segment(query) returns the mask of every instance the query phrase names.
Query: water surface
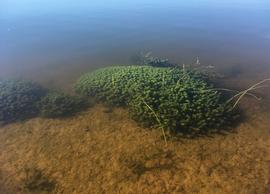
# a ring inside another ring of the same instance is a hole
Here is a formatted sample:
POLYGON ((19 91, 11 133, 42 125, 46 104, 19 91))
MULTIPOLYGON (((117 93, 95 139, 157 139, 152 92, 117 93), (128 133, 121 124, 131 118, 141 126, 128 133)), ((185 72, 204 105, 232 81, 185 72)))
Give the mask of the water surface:
POLYGON ((270 2, 265 0, 260 1, 254 0, 222 1, 204 0, 179 1, 173 0, 169 1, 153 0, 144 1, 140 0, 132 2, 121 0, 66 1, 64 2, 23 0, 0 1, 0 77, 22 77, 35 80, 48 85, 58 87, 69 87, 78 76, 84 72, 101 67, 115 64, 132 63, 130 58, 141 51, 152 51, 155 55, 167 57, 177 63, 189 63, 198 55, 203 63, 214 65, 219 69, 229 72, 234 68, 241 73, 257 74, 263 77, 269 75, 270 63, 270 2))

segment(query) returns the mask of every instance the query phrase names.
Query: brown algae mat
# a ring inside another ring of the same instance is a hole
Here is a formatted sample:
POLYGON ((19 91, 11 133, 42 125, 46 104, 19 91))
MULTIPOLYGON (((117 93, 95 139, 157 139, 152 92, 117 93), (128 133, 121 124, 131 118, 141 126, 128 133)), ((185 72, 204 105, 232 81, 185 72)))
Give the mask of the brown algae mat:
POLYGON ((160 130, 153 130, 141 128, 134 122, 129 119, 127 111, 122 109, 115 109, 110 113, 101 105, 97 105, 84 112, 67 119, 48 119, 36 118, 23 122, 6 125, 0 128, 0 194, 28 193, 100 194, 104 193, 113 194, 119 193, 124 194, 139 194, 188 193, 217 194, 221 193, 240 194, 265 194, 270 193, 270 113, 251 114, 248 120, 239 125, 234 131, 223 135, 218 134, 207 137, 202 137, 193 139, 181 138, 177 140, 169 140, 166 148, 160 130))

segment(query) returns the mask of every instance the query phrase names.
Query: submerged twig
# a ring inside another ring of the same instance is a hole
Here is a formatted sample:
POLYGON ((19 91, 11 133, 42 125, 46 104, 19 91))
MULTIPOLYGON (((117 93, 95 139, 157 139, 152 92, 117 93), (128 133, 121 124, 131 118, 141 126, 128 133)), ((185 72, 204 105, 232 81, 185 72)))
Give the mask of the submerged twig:
MULTIPOLYGON (((241 91, 229 89, 223 88, 214 88, 214 90, 221 90, 231 92, 238 92, 238 94, 241 94, 241 91)), ((261 100, 261 98, 256 96, 257 95, 248 92, 248 93, 245 94, 255 98, 257 100, 261 100)))
POLYGON ((112 76, 112 80, 111 80, 114 87, 115 87, 115 80, 113 74, 112 76))
POLYGON ((270 78, 267 78, 253 85, 247 89, 242 91, 235 95, 227 101, 227 103, 231 102, 233 99, 239 96, 239 97, 234 104, 232 108, 235 108, 242 98, 250 92, 248 91, 250 91, 264 87, 265 87, 265 85, 261 86, 260 85, 268 81, 270 81, 270 78))
POLYGON ((144 99, 143 98, 143 102, 149 109, 154 115, 156 118, 156 119, 160 126, 163 136, 166 146, 167 146, 167 140, 164 128, 159 118, 153 109, 146 103, 144 99))
POLYGON ((186 68, 185 69, 185 64, 183 64, 182 67, 182 71, 185 72, 186 68))
POLYGON ((200 65, 201 64, 198 56, 196 59, 196 65, 200 65))

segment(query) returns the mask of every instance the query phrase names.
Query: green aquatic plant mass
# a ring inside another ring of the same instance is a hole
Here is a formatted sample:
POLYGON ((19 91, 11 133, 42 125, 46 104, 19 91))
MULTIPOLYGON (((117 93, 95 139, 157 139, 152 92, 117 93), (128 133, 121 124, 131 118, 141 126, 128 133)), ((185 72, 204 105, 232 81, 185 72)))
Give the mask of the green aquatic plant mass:
POLYGON ((46 89, 39 85, 29 81, 21 80, 6 79, 4 80, 0 80, 0 123, 3 124, 26 119, 38 116, 53 118, 70 116, 88 107, 88 101, 80 97, 76 96, 65 94, 61 92, 50 91, 46 89))
POLYGON ((76 91, 80 94, 85 96, 92 97, 101 102, 116 106, 124 106, 128 108, 131 117, 140 124, 147 127, 161 127, 168 130, 185 133, 202 132, 202 133, 222 128, 230 123, 234 115, 231 105, 226 103, 223 95, 219 91, 215 90, 214 86, 202 75, 195 71, 176 68, 163 68, 144 66, 118 66, 105 68, 83 75, 78 81, 76 85, 76 91))
POLYGON ((64 117, 72 115, 87 107, 87 105, 85 101, 81 98, 77 96, 73 96, 58 92, 51 92, 44 96, 38 104, 39 110, 40 110, 40 114, 42 117, 53 118, 60 117, 64 117))
POLYGON ((38 111, 37 103, 42 97, 46 92, 43 88, 38 85, 31 82, 26 81, 22 80, 11 80, 0 80, 0 122, 7 122, 24 119, 32 116, 38 114, 39 110, 38 111))

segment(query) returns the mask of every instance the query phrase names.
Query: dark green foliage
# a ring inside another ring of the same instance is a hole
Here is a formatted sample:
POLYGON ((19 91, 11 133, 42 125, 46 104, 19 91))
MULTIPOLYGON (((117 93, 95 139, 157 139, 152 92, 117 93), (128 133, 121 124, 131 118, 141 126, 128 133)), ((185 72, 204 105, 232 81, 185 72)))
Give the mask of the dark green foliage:
POLYGON ((144 71, 144 68, 131 66, 129 67, 112 67, 98 70, 94 72, 85 75, 81 77, 81 78, 76 85, 76 90, 79 94, 90 97, 95 97, 99 101, 107 103, 111 105, 117 106, 122 105, 126 105, 130 98, 131 91, 135 89, 136 85, 136 80, 140 81, 142 79, 140 75, 144 75, 140 71, 140 70, 144 71))
POLYGON ((134 96, 134 97, 130 102, 129 110, 132 117, 134 119, 145 126, 154 126, 158 127, 159 125, 153 113, 147 105, 153 109, 158 117, 164 128, 185 133, 192 133, 205 132, 209 130, 217 129, 223 126, 229 122, 231 118, 230 106, 223 104, 220 93, 216 91, 204 81, 199 79, 195 79, 187 73, 181 80, 175 84, 167 85, 163 87, 161 83, 156 87, 160 90, 153 89, 145 90, 141 90, 140 94, 134 96))
POLYGON ((40 101, 39 106, 41 116, 46 117, 52 118, 57 117, 63 117, 75 114, 86 107, 86 103, 85 102, 82 98, 75 96, 71 96, 66 94, 53 92, 49 93, 40 101))
POLYGON ((155 127, 160 125, 157 120, 153 112, 146 106, 148 105, 153 109, 164 127, 162 128, 183 132, 206 131, 212 129, 221 127, 228 123, 232 114, 230 110, 231 107, 223 102, 221 93, 215 90, 212 85, 208 84, 202 75, 194 71, 186 70, 175 68, 155 68, 147 66, 124 66, 122 67, 112 67, 101 69, 85 75, 81 77, 76 86, 77 92, 84 95, 94 97, 98 100, 104 102, 114 105, 123 105, 128 106, 131 117, 143 125, 150 127, 155 127))
POLYGON ((31 82, 20 80, 0 80, 0 122, 8 122, 16 120, 24 119, 35 115, 39 112, 36 104, 45 93, 45 90, 39 86, 31 82))
MULTIPOLYGON (((127 105, 131 98, 142 89, 146 90, 150 88, 159 87, 157 84, 163 83, 164 85, 176 83, 181 77, 181 70, 174 68, 156 68, 145 66, 116 66, 97 70, 93 72, 83 75, 78 81, 75 87, 77 93, 84 96, 91 97, 95 97, 99 101, 103 102, 108 103, 115 106, 123 105, 127 105)), ((200 74, 192 73, 194 77, 200 77, 200 74)))
POLYGON ((48 179, 48 177, 43 174, 42 171, 36 168, 26 168, 25 171, 25 178, 22 180, 23 184, 23 188, 22 189, 32 192, 37 193, 42 193, 46 192, 51 193, 55 187, 55 182, 52 181, 48 179))

